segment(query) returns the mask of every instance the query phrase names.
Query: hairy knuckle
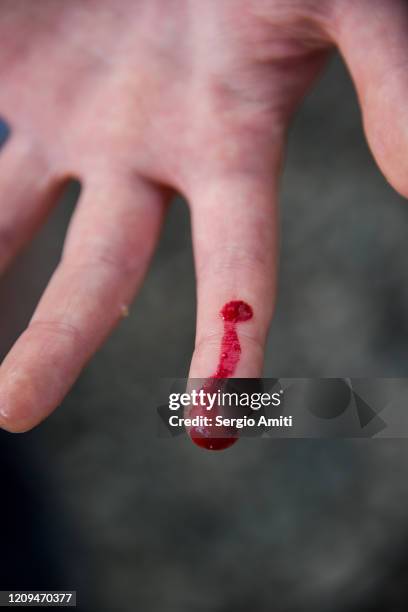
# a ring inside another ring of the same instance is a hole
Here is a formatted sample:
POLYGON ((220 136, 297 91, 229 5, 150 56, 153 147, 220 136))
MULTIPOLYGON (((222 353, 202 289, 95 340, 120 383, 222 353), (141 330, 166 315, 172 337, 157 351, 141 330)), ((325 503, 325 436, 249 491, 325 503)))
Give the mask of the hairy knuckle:
POLYGON ((112 269, 120 275, 125 276, 132 275, 139 270, 140 265, 136 258, 131 254, 117 252, 111 248, 107 247, 102 249, 95 249, 91 251, 80 255, 73 265, 80 268, 102 269, 112 269))
POLYGON ((261 274, 267 274, 269 266, 264 254, 259 253, 257 249, 246 249, 238 245, 236 246, 226 246, 218 249, 213 254, 206 256, 198 266, 197 272, 199 277, 211 276, 215 274, 226 272, 246 270, 251 273, 261 274))
POLYGON ((82 334, 79 328, 73 324, 68 322, 57 320, 34 320, 30 325, 26 332, 34 332, 41 331, 56 336, 64 336, 75 341, 80 341, 82 338, 82 334))

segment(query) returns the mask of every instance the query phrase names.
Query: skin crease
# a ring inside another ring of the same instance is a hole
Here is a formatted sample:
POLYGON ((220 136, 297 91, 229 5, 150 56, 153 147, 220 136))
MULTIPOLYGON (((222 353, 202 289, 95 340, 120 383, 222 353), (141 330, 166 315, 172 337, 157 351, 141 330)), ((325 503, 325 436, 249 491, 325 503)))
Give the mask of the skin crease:
POLYGON ((235 375, 242 378, 261 375, 265 340, 275 301, 277 248, 277 193, 287 129, 293 112, 322 69, 331 50, 337 46, 344 57, 357 88, 368 140, 383 173, 403 195, 408 195, 408 125, 407 108, 408 7, 405 0, 79 0, 60 2, 53 0, 2 0, 0 7, 0 114, 11 124, 12 134, 0 157, 0 266, 3 270, 45 218, 63 182, 74 175, 82 181, 83 191, 66 239, 62 259, 29 324, 0 367, 0 425, 10 431, 24 431, 38 424, 61 402, 81 370, 118 321, 138 290, 152 256, 170 195, 178 190, 190 203, 197 276, 198 311, 196 344, 190 371, 191 377, 208 377, 214 370, 224 329, 218 312, 224 303, 238 299, 250 303, 256 315, 240 329, 241 356, 235 375))

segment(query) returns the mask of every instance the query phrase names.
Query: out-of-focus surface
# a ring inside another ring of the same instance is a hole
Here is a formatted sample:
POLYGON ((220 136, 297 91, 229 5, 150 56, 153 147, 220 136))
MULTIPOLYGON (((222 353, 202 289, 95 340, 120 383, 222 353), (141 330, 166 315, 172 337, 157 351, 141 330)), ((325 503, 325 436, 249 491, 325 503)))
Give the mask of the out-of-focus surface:
MULTIPOLYGON (((376 610, 406 610, 408 600, 403 592, 408 539, 407 441, 277 440, 244 440, 225 453, 213 454, 197 449, 186 439, 166 440, 157 438, 153 396, 159 377, 185 376, 194 340, 195 295, 188 212, 181 200, 172 207, 158 252, 143 289, 130 314, 89 365, 59 410, 37 430, 18 436, 0 433, 2 551, 0 588, 78 588, 82 610, 168 612, 286 611, 342 612, 377 605, 376 610)), ((407 376, 408 320, 407 204, 386 184, 367 151, 353 89, 339 59, 335 60, 301 110, 292 128, 282 189, 282 247, 278 305, 267 351, 265 376, 407 376)), ((28 252, 24 253, 0 286, 0 336, 3 354, 27 320, 59 256, 75 193, 74 186, 28 252)))

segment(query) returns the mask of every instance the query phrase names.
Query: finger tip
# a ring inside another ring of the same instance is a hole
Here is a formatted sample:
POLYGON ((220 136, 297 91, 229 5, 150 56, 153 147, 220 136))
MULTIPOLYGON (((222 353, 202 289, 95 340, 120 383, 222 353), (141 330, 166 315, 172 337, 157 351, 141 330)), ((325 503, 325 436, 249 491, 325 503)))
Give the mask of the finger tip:
POLYGON ((32 423, 26 420, 17 419, 13 416, 9 415, 6 416, 4 413, 0 412, 0 428, 7 432, 16 434, 21 433, 25 433, 29 431, 35 427, 36 423, 32 423))
POLYGON ((214 451, 219 452, 227 449, 234 445, 238 440, 238 436, 222 437, 218 437, 216 436, 212 437, 204 436, 194 428, 189 432, 190 439, 194 445, 204 450, 210 451, 214 451))
POLYGON ((34 428, 43 419, 42 412, 36 399, 37 395, 34 387, 30 382, 26 375, 23 376, 22 372, 8 372, 4 369, 0 377, 0 428, 10 433, 24 433, 34 428))

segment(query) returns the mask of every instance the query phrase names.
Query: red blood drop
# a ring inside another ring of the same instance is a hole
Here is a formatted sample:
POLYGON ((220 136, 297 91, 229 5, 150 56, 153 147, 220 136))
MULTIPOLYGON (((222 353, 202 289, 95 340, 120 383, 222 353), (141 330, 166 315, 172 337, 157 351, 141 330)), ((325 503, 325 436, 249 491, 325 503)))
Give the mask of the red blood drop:
POLYGON ((249 305, 242 301, 231 301, 224 305, 221 311, 221 315, 224 321, 237 322, 241 322, 246 321, 252 318, 253 314, 252 308, 249 305))
POLYGON ((238 438, 233 436, 227 438, 215 437, 211 437, 201 436, 194 433, 195 432, 190 432, 191 439, 196 445, 204 449, 209 450, 215 451, 224 450, 230 447, 235 444, 238 438))

